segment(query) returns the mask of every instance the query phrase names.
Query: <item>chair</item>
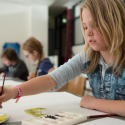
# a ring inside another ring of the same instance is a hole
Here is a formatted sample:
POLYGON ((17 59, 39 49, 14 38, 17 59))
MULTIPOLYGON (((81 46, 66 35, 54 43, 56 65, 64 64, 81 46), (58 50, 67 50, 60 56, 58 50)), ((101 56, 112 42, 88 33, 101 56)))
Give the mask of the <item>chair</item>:
POLYGON ((83 96, 84 88, 86 80, 87 79, 81 76, 79 76, 69 82, 68 85, 68 92, 73 93, 73 94, 83 96))

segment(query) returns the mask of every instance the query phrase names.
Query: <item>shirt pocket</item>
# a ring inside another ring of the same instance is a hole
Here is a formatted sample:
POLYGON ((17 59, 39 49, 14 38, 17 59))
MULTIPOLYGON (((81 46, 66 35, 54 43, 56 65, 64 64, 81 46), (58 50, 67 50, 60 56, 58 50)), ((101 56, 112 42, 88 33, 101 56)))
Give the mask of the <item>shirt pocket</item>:
POLYGON ((116 86, 116 100, 125 100, 125 85, 118 85, 120 86, 116 86))

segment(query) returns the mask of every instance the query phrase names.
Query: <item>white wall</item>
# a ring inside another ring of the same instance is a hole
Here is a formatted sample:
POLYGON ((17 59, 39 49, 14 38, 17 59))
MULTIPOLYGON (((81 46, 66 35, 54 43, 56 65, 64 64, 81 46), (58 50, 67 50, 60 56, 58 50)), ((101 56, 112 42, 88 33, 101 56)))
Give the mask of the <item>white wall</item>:
MULTIPOLYGON (((2 48, 3 44, 6 42, 18 42, 21 46, 21 50, 22 48, 22 46, 26 39, 27 39, 31 36, 33 36, 35 37, 43 43, 45 55, 48 55, 48 34, 48 7, 44 6, 29 6, 25 5, 11 4, 7 3, 5 4, 0 4, 0 54, 1 56, 2 48)), ((27 59, 26 58, 22 52, 22 49, 20 52, 20 56, 25 62, 30 72, 32 69, 32 62, 27 59)), ((2 61, 0 61, 0 68, 2 65, 2 61)))
MULTIPOLYGON (((30 14, 31 18, 30 16, 31 20, 30 25, 31 25, 30 36, 32 36, 39 40, 43 46, 43 49, 45 56, 48 56, 48 8, 47 6, 37 5, 35 6, 31 6, 31 16, 30 14)), ((37 61, 35 62, 31 62, 30 67, 31 67, 30 72, 34 72, 35 70, 36 65, 37 67, 37 61)))
POLYGON ((44 48, 44 52, 47 57, 48 53, 48 7, 46 6, 32 6, 31 9, 31 35, 35 37, 39 40, 40 40, 44 48))
POLYGON ((75 55, 83 51, 84 49, 84 45, 75 45, 77 46, 73 46, 72 49, 73 54, 75 55))
MULTIPOLYGON (((29 15, 30 11, 28 6, 21 5, 15 4, 9 4, 5 3, 7 4, 0 4, 0 55, 2 51, 2 48, 5 42, 18 42, 21 46, 23 43, 29 36, 30 25, 29 24, 30 20, 29 15)), ((24 56, 21 51, 20 56, 20 57, 26 61, 26 60, 24 56)), ((2 61, 0 61, 0 66, 2 66, 2 61)), ((28 61, 27 64, 28 66, 28 61)))

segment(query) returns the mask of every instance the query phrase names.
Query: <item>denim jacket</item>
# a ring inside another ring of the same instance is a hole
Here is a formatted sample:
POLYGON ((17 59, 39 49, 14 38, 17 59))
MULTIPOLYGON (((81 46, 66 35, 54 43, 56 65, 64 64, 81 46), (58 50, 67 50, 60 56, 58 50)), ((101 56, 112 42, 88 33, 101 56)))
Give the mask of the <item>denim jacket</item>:
MULTIPOLYGON (((111 100, 125 100, 125 67, 123 67, 123 70, 119 77, 116 77, 116 76, 112 74, 112 71, 111 66, 109 67, 105 70, 105 75, 103 80, 102 73, 102 65, 100 64, 98 64, 97 68, 91 73, 87 74, 89 81, 90 85, 92 89, 93 96, 96 98, 111 100)), ((87 66, 89 63, 86 64, 86 65, 87 66)))
MULTIPOLYGON (((125 65, 123 68, 121 73, 118 77, 113 74, 112 73, 112 67, 110 63, 106 69, 105 68, 104 62, 102 57, 101 56, 98 64, 95 70, 87 75, 89 80, 90 85, 92 89, 93 96, 96 98, 102 99, 113 100, 125 100, 125 65)), ((55 70, 52 72, 48 74, 56 81, 58 86, 54 88, 57 89, 61 87, 69 81, 71 80, 82 73, 84 69, 85 69, 89 66, 90 62, 90 60, 85 61, 85 54, 81 53, 75 56, 66 63, 55 70)))

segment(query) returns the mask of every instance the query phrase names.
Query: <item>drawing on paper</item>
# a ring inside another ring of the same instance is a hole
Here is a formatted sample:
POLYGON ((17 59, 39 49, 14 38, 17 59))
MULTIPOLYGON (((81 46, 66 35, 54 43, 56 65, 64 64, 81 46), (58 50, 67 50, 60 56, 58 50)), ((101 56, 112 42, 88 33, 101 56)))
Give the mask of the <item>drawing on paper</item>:
POLYGON ((25 113, 29 115, 31 115, 35 117, 38 117, 43 116, 48 114, 47 111, 47 109, 45 108, 30 108, 32 109, 28 109, 24 110, 25 113))

